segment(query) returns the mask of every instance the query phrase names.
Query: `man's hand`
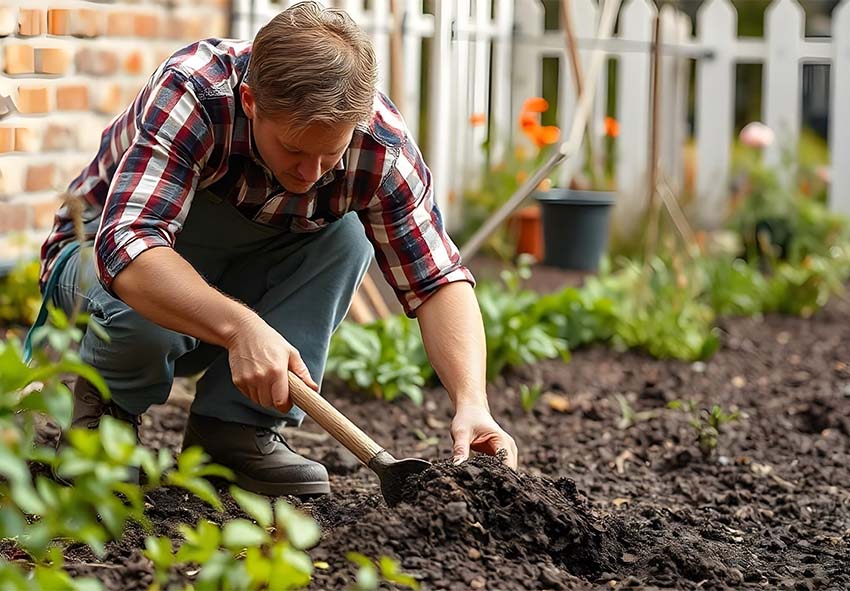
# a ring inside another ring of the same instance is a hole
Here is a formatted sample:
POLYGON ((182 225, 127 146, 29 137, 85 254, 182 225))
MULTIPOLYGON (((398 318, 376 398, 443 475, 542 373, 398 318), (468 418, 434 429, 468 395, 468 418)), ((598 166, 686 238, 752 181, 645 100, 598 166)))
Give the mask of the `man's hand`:
POLYGON ((518 465, 518 451, 515 441, 496 422, 486 407, 476 405, 458 408, 451 425, 451 434, 454 442, 453 449, 454 463, 460 463, 467 460, 471 449, 477 452, 494 455, 503 449, 507 452, 506 463, 510 468, 516 470, 518 465))
POLYGON ((247 397, 263 406, 272 407, 282 412, 291 410, 292 402, 289 398, 289 388, 288 369, 301 378, 308 387, 318 390, 318 386, 313 380, 298 351, 275 330, 257 315, 249 315, 245 325, 241 326, 227 346, 233 382, 247 397))

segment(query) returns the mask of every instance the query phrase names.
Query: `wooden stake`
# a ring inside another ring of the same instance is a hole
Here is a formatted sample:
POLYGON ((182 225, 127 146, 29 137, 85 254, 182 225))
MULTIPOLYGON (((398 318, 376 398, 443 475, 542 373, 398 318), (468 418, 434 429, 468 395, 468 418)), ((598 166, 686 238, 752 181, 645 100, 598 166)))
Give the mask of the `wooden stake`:
POLYGON ((371 277, 367 273, 364 277, 362 282, 360 291, 365 292, 365 295, 378 317, 382 319, 388 319, 391 315, 390 311, 386 304, 384 299, 371 277))

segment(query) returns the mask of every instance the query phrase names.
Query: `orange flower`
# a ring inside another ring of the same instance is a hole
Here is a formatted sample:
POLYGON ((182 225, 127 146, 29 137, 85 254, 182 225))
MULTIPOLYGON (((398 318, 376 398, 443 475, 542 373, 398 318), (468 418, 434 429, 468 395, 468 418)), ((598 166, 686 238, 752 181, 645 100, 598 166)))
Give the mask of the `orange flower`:
POLYGON ((523 112, 541 113, 548 110, 548 102, 544 98, 540 97, 532 97, 525 100, 522 109, 523 112))
POLYGON ((620 131, 618 121, 612 117, 608 116, 605 119, 605 132, 607 136, 614 138, 618 137, 620 131))
POLYGON ((539 126, 536 130, 535 135, 533 139, 538 147, 542 147, 546 145, 550 145, 556 143, 560 136, 560 129, 556 126, 539 126))
POLYGON ((528 178, 528 174, 524 171, 521 170, 516 173, 516 179, 519 184, 521 184, 528 178))
POLYGON ((474 113, 470 115, 469 121, 471 126, 474 127, 482 126, 486 124, 486 115, 483 113, 474 113))
POLYGON ((521 129, 527 133, 531 130, 539 126, 537 115, 533 113, 524 111, 520 115, 520 119, 519 121, 521 129))

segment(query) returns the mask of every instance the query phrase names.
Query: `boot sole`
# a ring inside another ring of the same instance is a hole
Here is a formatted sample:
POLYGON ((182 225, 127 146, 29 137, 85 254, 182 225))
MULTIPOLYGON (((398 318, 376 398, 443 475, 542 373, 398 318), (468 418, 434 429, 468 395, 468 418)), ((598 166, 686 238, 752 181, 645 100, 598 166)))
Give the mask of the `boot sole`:
POLYGON ((330 485, 328 481, 321 481, 290 483, 281 483, 260 481, 237 471, 233 471, 236 478, 236 483, 242 488, 249 491, 270 496, 282 496, 286 495, 299 496, 318 496, 330 494, 330 485))

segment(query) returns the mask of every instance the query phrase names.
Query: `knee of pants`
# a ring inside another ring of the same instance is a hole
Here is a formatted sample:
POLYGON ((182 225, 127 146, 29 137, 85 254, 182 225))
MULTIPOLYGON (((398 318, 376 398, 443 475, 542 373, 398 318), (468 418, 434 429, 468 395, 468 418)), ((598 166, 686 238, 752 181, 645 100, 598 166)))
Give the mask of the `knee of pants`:
POLYGON ((147 320, 131 308, 127 307, 106 317, 98 314, 93 315, 93 321, 100 325, 110 337, 108 342, 102 341, 89 330, 86 335, 86 343, 93 351, 95 359, 107 364, 111 370, 130 370, 146 367, 154 371, 158 368, 164 368, 181 356, 197 347, 198 341, 193 337, 172 331, 147 320))
POLYGON ((359 276, 363 274, 370 264, 373 256, 373 248, 366 236, 363 225, 354 213, 349 213, 329 227, 326 235, 321 238, 321 248, 316 249, 316 254, 322 258, 327 264, 347 270, 358 271, 359 276))

